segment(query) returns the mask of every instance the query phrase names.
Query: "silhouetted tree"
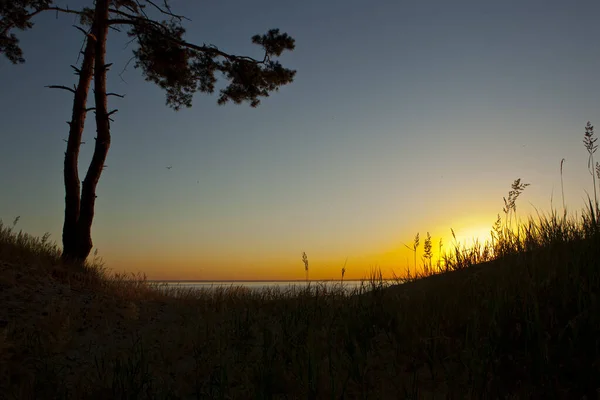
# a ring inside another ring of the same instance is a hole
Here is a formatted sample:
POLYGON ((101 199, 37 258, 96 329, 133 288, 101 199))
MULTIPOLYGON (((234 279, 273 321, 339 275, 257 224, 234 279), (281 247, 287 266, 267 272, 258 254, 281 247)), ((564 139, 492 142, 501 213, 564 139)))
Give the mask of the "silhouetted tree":
POLYGON ((13 64, 25 62, 18 38, 11 30, 26 30, 33 27, 32 17, 46 11, 79 15, 80 26, 76 26, 85 36, 81 65, 72 67, 78 76, 78 83, 72 88, 58 84, 49 87, 71 91, 74 96, 67 148, 64 161, 65 215, 63 230, 63 258, 84 262, 92 249, 91 228, 93 219, 97 184, 101 175, 110 145, 110 118, 117 110, 108 111, 107 97, 120 95, 106 92, 106 74, 110 66, 105 60, 109 28, 120 33, 123 28, 137 45, 133 52, 135 67, 141 69, 146 80, 154 83, 166 91, 166 104, 175 110, 192 105, 192 98, 195 92, 214 93, 217 72, 227 79, 228 85, 219 91, 218 104, 222 105, 230 101, 237 104, 248 102, 253 107, 259 106, 261 97, 266 97, 281 86, 292 82, 296 71, 285 68, 274 58, 295 47, 294 39, 274 28, 265 34, 252 36, 252 42, 264 48, 263 60, 229 54, 212 45, 197 45, 184 40, 185 30, 181 23, 187 18, 173 13, 168 0, 162 0, 161 4, 148 0, 90 0, 90 6, 78 10, 54 5, 54 0, 0 0, 0 50, 13 64), (87 112, 94 110, 97 134, 93 157, 81 186, 79 178, 78 165, 79 150, 87 112), (93 79, 95 107, 87 108, 88 91, 93 79), (150 14, 156 15, 163 19, 152 18, 150 14))

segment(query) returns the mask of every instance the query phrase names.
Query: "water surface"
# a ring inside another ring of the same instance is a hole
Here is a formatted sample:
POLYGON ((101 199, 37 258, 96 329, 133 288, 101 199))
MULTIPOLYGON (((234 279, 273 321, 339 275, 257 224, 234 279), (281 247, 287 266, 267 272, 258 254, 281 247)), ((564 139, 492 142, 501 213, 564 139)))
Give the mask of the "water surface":
MULTIPOLYGON (((152 283, 161 284, 170 287, 201 289, 227 288, 232 287, 242 287, 247 288, 253 291, 259 291, 267 289, 278 289, 284 292, 302 290, 308 287, 312 289, 320 288, 335 289, 342 289, 349 293, 359 289, 362 284, 366 290, 371 287, 370 281, 358 280, 346 280, 342 281, 324 280, 322 281, 228 281, 151 281, 152 283)), ((389 281, 382 284, 387 285, 397 282, 389 281)))

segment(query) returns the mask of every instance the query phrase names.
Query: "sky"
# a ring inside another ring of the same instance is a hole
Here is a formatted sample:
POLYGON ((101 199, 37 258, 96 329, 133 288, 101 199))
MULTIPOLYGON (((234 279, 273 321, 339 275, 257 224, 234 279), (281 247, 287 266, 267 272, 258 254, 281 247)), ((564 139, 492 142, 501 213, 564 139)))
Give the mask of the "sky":
MULTIPOLYGON (((173 11, 188 17, 186 39, 190 42, 212 44, 229 53, 261 57, 260 48, 249 38, 275 27, 296 39, 296 50, 281 55, 281 64, 298 71, 294 82, 268 97, 255 110, 246 104, 217 106, 217 95, 196 94, 193 107, 176 112, 166 106, 164 91, 148 82, 128 63, 133 47, 125 35, 110 31, 107 61, 113 63, 107 89, 126 95, 124 99, 109 98, 109 107, 119 109, 111 126, 112 143, 97 191, 96 212, 92 233, 95 248, 109 270, 146 274, 149 279, 223 280, 305 279, 302 252, 308 254, 310 279, 338 279, 345 262, 347 279, 361 279, 378 267, 386 276, 401 275, 414 260, 406 247, 418 232, 450 245, 452 227, 460 240, 486 237, 515 178, 530 184, 516 203, 520 217, 560 204, 560 161, 564 158, 564 190, 568 209, 580 211, 593 187, 582 140, 587 120, 600 125, 600 36, 598 29, 600 2, 593 0, 414 0, 194 1, 172 0, 173 11)), ((0 188, 0 219, 9 224, 20 215, 17 227, 36 236, 47 232, 60 245, 64 209, 63 160, 73 95, 44 85, 72 85, 77 81, 69 65, 76 64, 82 38, 71 17, 49 13, 37 16, 33 30, 18 33, 27 63, 15 66, 0 57, 0 188)), ((88 169, 95 134, 94 118, 88 118, 81 150, 80 173, 88 169)), ((76 9, 90 2, 79 0, 56 2, 76 9)))

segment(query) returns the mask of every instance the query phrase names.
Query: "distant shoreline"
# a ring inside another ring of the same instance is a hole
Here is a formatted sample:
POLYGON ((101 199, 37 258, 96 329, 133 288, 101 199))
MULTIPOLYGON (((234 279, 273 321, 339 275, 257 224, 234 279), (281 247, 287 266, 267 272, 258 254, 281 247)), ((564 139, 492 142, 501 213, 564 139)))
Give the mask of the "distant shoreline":
MULTIPOLYGON (((307 281, 303 279, 299 279, 297 280, 146 280, 147 282, 156 283, 190 283, 194 282, 203 283, 225 283, 248 282, 291 282, 306 283, 307 281)), ((309 280, 308 283, 312 282, 316 283, 323 282, 341 282, 341 279, 326 279, 322 280, 309 280)), ((343 282, 353 282, 370 281, 366 278, 364 279, 344 279, 343 282)), ((396 281, 393 279, 382 279, 382 281, 396 281)))

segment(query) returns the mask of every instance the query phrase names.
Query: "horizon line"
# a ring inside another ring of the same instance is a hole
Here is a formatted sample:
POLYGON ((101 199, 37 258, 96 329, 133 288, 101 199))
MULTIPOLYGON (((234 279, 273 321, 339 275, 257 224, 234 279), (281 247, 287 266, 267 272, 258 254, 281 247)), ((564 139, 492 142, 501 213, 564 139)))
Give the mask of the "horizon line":
MULTIPOLYGON (((193 280, 185 279, 181 280, 173 279, 162 280, 158 279, 147 279, 146 282, 208 282, 206 283, 215 282, 329 282, 327 281, 343 282, 339 279, 316 279, 312 280, 298 279, 297 280, 291 279, 264 279, 252 280, 248 279, 232 280, 193 280)), ((369 281, 368 277, 361 279, 344 279, 343 281, 369 281)), ((383 281, 392 280, 396 279, 390 278, 382 278, 383 281)))

